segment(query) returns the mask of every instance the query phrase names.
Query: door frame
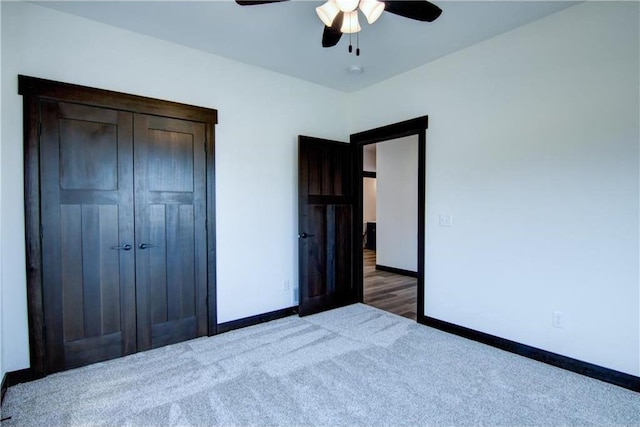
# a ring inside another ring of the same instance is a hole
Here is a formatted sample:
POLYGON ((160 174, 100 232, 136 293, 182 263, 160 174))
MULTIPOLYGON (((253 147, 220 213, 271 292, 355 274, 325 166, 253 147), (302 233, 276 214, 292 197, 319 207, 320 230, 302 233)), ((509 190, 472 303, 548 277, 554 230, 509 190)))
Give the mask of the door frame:
POLYGON ((68 102, 135 113, 155 115, 204 123, 206 136, 205 153, 206 157, 207 233, 207 276, 208 336, 217 334, 216 278, 215 188, 215 126, 217 122, 217 110, 99 89, 26 76, 18 74, 18 94, 23 96, 23 129, 26 267, 27 304, 29 333, 30 365, 28 377, 37 378, 47 375, 43 296, 40 200, 39 145, 40 131, 39 100, 48 100, 68 102))
MULTIPOLYGON (((357 182, 354 218, 360 219, 354 222, 354 242, 362 241, 363 229, 362 219, 363 215, 363 146, 414 135, 418 135, 418 188, 417 259, 417 308, 416 315, 417 319, 424 317, 425 282, 424 284, 425 269, 426 177, 426 131, 428 127, 428 116, 422 116, 416 118, 369 130, 350 135, 350 142, 354 145, 355 153, 354 178, 357 182)), ((354 251, 353 255, 354 263, 353 269, 358 301, 362 303, 364 291, 363 274, 363 245, 353 244, 354 251)))

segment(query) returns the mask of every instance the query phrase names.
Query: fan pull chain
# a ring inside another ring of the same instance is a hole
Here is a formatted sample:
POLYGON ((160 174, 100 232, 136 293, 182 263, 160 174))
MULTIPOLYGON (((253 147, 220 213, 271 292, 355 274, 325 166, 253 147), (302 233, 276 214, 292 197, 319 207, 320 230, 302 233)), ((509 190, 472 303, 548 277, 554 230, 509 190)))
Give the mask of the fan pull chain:
MULTIPOLYGON (((353 34, 352 29, 352 24, 353 20, 349 19, 349 42, 348 51, 349 53, 353 53, 352 34, 353 34)), ((359 39, 359 32, 357 32, 356 35, 356 56, 360 56, 359 39)))
POLYGON ((349 43, 348 52, 351 53, 352 53, 353 49, 352 44, 352 31, 351 33, 352 27, 351 29, 352 22, 350 18, 349 21, 349 43))

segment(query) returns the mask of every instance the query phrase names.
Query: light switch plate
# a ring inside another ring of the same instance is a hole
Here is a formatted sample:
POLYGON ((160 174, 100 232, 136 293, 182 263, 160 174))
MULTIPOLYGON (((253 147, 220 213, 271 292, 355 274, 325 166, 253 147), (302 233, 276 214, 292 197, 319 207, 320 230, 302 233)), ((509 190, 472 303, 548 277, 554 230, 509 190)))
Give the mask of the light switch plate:
POLYGON ((439 217, 439 226, 442 227, 452 227, 453 225, 453 216, 450 214, 440 214, 439 217))
POLYGON ((566 327, 566 314, 562 312, 558 311, 553 311, 552 316, 552 326, 557 328, 561 328, 562 329, 566 327))

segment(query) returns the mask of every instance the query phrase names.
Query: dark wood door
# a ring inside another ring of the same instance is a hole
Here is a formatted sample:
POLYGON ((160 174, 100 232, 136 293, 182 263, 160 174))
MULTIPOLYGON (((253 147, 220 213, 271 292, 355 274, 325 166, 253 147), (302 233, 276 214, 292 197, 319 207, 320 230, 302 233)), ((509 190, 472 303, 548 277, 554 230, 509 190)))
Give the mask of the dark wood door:
POLYGON ((47 371, 55 372, 205 335, 208 331, 207 302, 207 268, 205 124, 63 102, 40 102, 42 127, 40 156, 43 281, 43 296, 46 337, 47 371))
POLYGON ((205 125, 201 123, 146 115, 136 114, 134 118, 135 126, 134 162, 135 174, 135 201, 138 343, 138 349, 143 350, 182 341, 207 334, 207 278, 205 125))
POLYGON ((41 102, 42 129, 40 155, 41 214, 42 222, 43 298, 46 338, 47 370, 53 372, 132 353, 136 350, 133 184, 132 113, 67 103, 41 102))
POLYGON ((23 97, 24 126, 26 270, 31 372, 39 376, 124 355, 216 331, 215 252, 215 138, 216 110, 19 75, 18 90, 23 97), (136 215, 136 197, 140 204, 136 215))
POLYGON ((299 283, 300 294, 299 303, 299 314, 302 316, 353 303, 357 300, 353 277, 353 212, 354 208, 353 151, 349 144, 308 137, 299 136, 299 283))

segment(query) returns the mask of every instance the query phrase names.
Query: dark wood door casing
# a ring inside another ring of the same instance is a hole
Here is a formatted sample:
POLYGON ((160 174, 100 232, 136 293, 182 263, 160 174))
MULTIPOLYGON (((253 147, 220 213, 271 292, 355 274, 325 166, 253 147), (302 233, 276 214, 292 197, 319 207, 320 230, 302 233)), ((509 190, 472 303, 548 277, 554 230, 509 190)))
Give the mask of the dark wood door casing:
MULTIPOLYGON (((363 171, 363 146, 380 142, 393 140, 412 135, 418 135, 418 209, 417 216, 418 220, 417 229, 418 237, 417 270, 417 316, 419 320, 424 314, 425 288, 425 239, 426 221, 425 217, 426 209, 426 131, 428 127, 428 116, 423 116, 350 135, 350 142, 355 151, 355 172, 362 176, 367 176, 363 171)), ((363 249, 361 245, 354 245, 354 273, 356 288, 358 295, 358 301, 363 302, 363 249)), ((363 179, 358 179, 357 183, 358 187, 355 192, 355 215, 361 219, 363 215, 363 179)), ((363 221, 356 221, 354 231, 356 236, 362 236, 363 230, 363 221)))
MULTIPOLYGON (((135 247, 133 199, 134 190, 132 141, 136 114, 142 124, 148 116, 150 121, 169 123, 168 140, 196 138, 192 151, 193 192, 201 202, 174 206, 174 200, 160 200, 168 210, 174 224, 182 224, 173 230, 191 229, 196 262, 191 266, 179 261, 171 274, 178 278, 178 271, 194 278, 194 289, 179 289, 174 292, 185 296, 189 303, 181 303, 176 320, 191 319, 192 328, 173 325, 164 329, 172 332, 188 329, 199 335, 216 333, 215 276, 215 235, 214 128, 218 118, 215 110, 23 76, 19 76, 19 94, 23 95, 24 117, 25 201, 28 316, 32 377, 39 377, 60 368, 61 350, 47 347, 50 336, 64 341, 65 334, 74 344, 66 344, 69 356, 82 349, 84 339, 88 346, 104 340, 95 355, 96 359, 114 357, 136 351, 136 318, 127 307, 137 304, 130 283, 135 281, 134 247, 129 250, 108 249, 128 244, 135 247), (96 300, 82 302, 83 308, 58 325, 50 325, 47 313, 54 315, 66 304, 79 304, 80 293, 102 293, 100 286, 110 287, 112 300, 99 302, 104 306, 97 310, 96 300), (64 296, 50 294, 61 290, 62 282, 58 280, 51 289, 45 289, 43 279, 49 280, 59 274, 83 275, 85 289, 68 290, 64 296), (68 240, 64 250, 47 247, 47 234, 59 232, 61 237, 68 240), (43 169, 43 174, 56 175, 53 170, 58 167, 57 179, 51 181, 40 175, 40 156, 46 156, 49 171, 43 169), (63 261, 80 256, 94 263, 81 272, 75 264, 63 261), (90 147, 77 147, 77 133, 88 135, 93 142, 90 147), (66 266, 64 273, 54 270, 49 260, 52 256, 66 266), (103 268, 116 265, 114 277, 98 277, 103 268), (175 123, 194 122, 187 125, 198 130, 175 129, 175 123), (83 176, 89 168, 94 168, 92 177, 83 176), (104 243, 97 247, 94 242, 102 239, 104 243), (57 210, 52 220, 49 215, 57 210)), ((162 344, 161 332, 156 340, 157 346, 162 344)))
POLYGON ((306 315, 355 302, 356 295, 353 278, 353 229, 354 197, 353 150, 349 144, 315 138, 299 136, 299 287, 300 291, 299 314, 306 315))

